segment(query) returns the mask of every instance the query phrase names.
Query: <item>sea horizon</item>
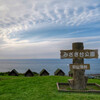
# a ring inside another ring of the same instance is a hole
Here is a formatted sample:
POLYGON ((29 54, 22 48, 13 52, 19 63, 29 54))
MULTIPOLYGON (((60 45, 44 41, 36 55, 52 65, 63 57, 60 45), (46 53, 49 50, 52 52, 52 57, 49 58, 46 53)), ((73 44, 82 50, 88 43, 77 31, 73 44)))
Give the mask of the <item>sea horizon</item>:
MULTIPOLYGON (((39 72, 43 69, 45 69, 51 74, 49 75, 54 75, 54 73, 58 68, 62 69, 65 73, 67 75, 68 75, 69 69, 69 64, 72 64, 72 59, 58 59, 60 58, 54 59, 54 58, 52 59, 0 59, 0 72, 7 72, 12 70, 15 69, 20 73, 24 73, 29 69, 30 69, 34 72, 41 73, 39 72)), ((100 59, 84 59, 84 64, 90 64, 90 70, 86 70, 86 72, 85 70, 86 74, 100 74, 100 66, 99 68, 100 64, 100 59)))

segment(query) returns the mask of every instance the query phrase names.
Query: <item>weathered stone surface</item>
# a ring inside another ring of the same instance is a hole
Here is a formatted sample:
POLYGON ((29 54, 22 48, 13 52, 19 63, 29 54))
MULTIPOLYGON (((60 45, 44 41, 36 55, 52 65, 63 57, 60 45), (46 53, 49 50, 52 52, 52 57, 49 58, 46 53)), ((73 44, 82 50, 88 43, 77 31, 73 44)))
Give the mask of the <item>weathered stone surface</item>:
MULTIPOLYGON (((84 76, 85 72, 85 70, 77 69, 79 70, 75 69, 73 71, 73 79, 71 79, 69 80, 69 84, 72 89, 78 89, 76 90, 85 89, 87 84, 87 79, 88 81, 87 77, 84 76)), ((73 50, 83 50, 84 48, 83 43, 79 42, 75 43, 73 43, 72 46, 73 50)), ((84 59, 78 58, 74 58, 73 60, 73 64, 84 64, 84 59)))
POLYGON ((83 43, 81 42, 74 42, 76 43, 72 43, 72 49, 75 50, 83 50, 84 48, 83 43))
POLYGON ((69 80, 70 87, 73 89, 85 89, 86 87, 87 82, 87 78, 84 76, 84 72, 86 71, 83 70, 74 70, 73 77, 73 79, 71 80, 69 80))

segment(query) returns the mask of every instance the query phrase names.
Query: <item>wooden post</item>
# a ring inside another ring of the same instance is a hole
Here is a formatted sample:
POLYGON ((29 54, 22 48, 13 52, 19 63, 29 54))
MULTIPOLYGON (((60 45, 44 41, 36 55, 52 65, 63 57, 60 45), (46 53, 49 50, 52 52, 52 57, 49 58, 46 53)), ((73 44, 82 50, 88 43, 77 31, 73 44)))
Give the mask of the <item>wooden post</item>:
MULTIPOLYGON (((87 77, 84 76, 85 72, 85 70, 83 69, 77 69, 79 70, 75 69, 73 71, 73 79, 70 79, 69 82, 71 88, 74 89, 79 89, 77 90, 81 89, 85 89, 86 88, 87 80, 88 80, 87 77)), ((75 43, 72 44, 72 49, 75 50, 83 50, 84 48, 83 43, 79 42, 75 43)), ((84 59, 82 58, 73 58, 73 64, 84 64, 84 59)))

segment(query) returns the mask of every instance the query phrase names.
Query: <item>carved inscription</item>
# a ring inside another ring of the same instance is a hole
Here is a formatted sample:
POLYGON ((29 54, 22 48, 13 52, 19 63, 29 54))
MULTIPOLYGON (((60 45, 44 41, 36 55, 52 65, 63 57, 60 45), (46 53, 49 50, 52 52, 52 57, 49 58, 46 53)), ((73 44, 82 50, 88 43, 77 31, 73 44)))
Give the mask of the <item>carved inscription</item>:
POLYGON ((89 70, 90 69, 90 65, 88 64, 70 64, 70 70, 77 69, 82 69, 89 70))
POLYGON ((98 50, 63 50, 59 51, 61 52, 61 59, 68 58, 98 58, 98 50))

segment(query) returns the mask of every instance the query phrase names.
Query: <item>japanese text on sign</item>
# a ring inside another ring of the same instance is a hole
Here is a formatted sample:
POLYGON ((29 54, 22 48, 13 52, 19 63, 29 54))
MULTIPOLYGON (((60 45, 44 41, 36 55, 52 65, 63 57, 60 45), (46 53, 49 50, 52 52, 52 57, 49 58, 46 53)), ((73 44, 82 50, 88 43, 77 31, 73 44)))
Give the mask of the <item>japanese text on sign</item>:
POLYGON ((70 64, 70 68, 71 70, 76 69, 88 69, 86 70, 90 69, 90 65, 88 64, 79 64, 81 65, 77 64, 70 64))
POLYGON ((64 58, 98 58, 98 50, 61 50, 61 56, 62 60, 64 58))

